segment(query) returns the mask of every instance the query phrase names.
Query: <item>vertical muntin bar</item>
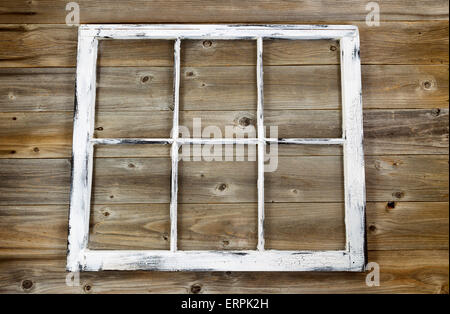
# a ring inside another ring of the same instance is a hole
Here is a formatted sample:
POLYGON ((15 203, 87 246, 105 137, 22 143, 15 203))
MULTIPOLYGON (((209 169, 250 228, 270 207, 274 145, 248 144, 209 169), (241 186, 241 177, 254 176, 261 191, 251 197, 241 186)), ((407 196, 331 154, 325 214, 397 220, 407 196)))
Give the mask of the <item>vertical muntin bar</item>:
POLYGON ((174 75, 173 79, 174 83, 174 91, 173 100, 174 104, 173 113, 173 119, 172 138, 173 140, 171 152, 172 167, 171 176, 171 190, 170 213, 171 230, 170 233, 170 250, 173 252, 177 251, 177 204, 178 182, 178 153, 179 145, 177 141, 179 134, 179 100, 180 78, 180 45, 181 41, 178 37, 175 42, 174 47, 174 75))
POLYGON ((257 250, 263 251, 265 242, 264 237, 264 163, 265 143, 265 139, 263 119, 264 113, 263 106, 264 102, 263 85, 263 39, 259 36, 257 39, 257 102, 257 118, 258 140, 258 176, 257 180, 258 200, 258 237, 257 250))

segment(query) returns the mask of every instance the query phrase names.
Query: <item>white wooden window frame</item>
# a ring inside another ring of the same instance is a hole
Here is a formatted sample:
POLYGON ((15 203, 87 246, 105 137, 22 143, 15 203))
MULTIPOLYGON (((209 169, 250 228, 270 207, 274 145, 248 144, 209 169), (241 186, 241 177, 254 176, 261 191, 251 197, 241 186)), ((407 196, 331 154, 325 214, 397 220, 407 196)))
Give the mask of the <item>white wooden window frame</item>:
POLYGON ((134 270, 186 271, 363 271, 365 263, 365 182, 363 144, 360 54, 358 27, 349 25, 266 25, 262 26, 240 25, 83 25, 79 27, 73 145, 67 266, 67 271, 134 270), (184 144, 237 144, 258 144, 258 241, 256 250, 230 251, 177 251, 178 148, 184 144), (344 250, 330 251, 289 251, 264 249, 264 156, 265 144, 278 143, 301 145, 339 145, 343 147, 344 173, 346 245, 344 250), (163 144, 172 145, 171 153, 172 163, 170 217, 170 250, 88 250, 89 224, 94 145, 106 145, 125 144, 163 144), (288 139, 266 138, 264 133, 263 114, 263 43, 265 39, 310 40, 327 39, 340 41, 342 105, 342 137, 325 139, 318 138, 288 139), (96 68, 98 41, 105 39, 165 39, 174 41, 174 91, 173 130, 171 138, 93 138, 96 89, 96 68), (257 138, 233 139, 179 138, 180 42, 185 39, 200 40, 255 40, 257 44, 257 138))

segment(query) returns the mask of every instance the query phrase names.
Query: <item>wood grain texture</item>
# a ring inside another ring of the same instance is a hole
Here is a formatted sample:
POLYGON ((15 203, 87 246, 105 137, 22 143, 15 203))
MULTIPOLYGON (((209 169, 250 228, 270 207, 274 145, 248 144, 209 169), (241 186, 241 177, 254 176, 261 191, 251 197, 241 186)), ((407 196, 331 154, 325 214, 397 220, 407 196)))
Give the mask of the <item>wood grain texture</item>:
MULTIPOLYGON (((151 292, 190 293, 194 283, 201 287, 200 293, 377 293, 448 293, 448 1, 391 1, 381 3, 381 26, 369 28, 365 24, 367 1, 321 2, 313 1, 261 2, 174 1, 92 2, 80 0, 82 23, 226 23, 289 23, 354 24, 360 27, 365 135, 365 150, 367 157, 368 198, 380 201, 367 203, 367 222, 369 261, 379 262, 381 269, 381 287, 370 288, 365 285, 365 274, 321 273, 188 273, 118 272, 82 273, 80 287, 66 287, 65 278, 69 181, 76 44, 76 29, 64 26, 66 13, 64 1, 0 1, 0 159, 0 203, 9 205, 0 206, 0 292, 53 293, 151 292), (32 289, 23 290, 23 280, 32 280, 32 289)), ((173 43, 110 42, 100 46, 99 109, 104 134, 114 130, 121 114, 132 124, 132 130, 156 131, 144 127, 136 113, 155 114, 161 119, 170 114, 173 43), (119 107, 120 113, 111 115, 119 107)), ((295 119, 298 109, 330 109, 320 115, 323 125, 331 125, 319 132, 336 132, 333 109, 338 108, 339 90, 336 81, 339 46, 332 42, 301 43, 274 41, 265 43, 265 88, 266 107, 284 111, 279 114, 273 111, 273 117, 293 126, 284 132, 310 130, 307 119, 295 119)), ((256 63, 254 43, 213 41, 209 44, 199 41, 182 43, 182 105, 187 110, 201 112, 204 120, 217 122, 219 116, 238 125, 241 117, 251 117, 256 108, 255 77, 253 67, 256 63)), ((166 203, 156 204, 117 204, 95 205, 92 217, 91 244, 98 247, 166 247, 166 203)), ((222 249, 253 246, 255 240, 251 216, 257 213, 255 203, 229 203, 225 204, 180 204, 187 225, 180 237, 185 248, 201 247, 222 249), (227 212, 217 210, 222 206, 229 208, 227 212)), ((340 203, 266 203, 268 223, 284 231, 267 235, 272 246, 289 247, 302 241, 331 247, 339 245, 340 203), (327 227, 309 232, 317 220, 327 227), (303 209, 309 211, 299 222, 296 213, 303 209), (320 238, 328 233, 335 235, 325 241, 320 238)), ((157 157, 163 161, 169 157, 168 147, 144 145, 137 147, 123 145, 114 147, 100 146, 96 151, 96 157, 157 157)), ((302 150, 283 147, 282 156, 326 155, 339 156, 340 150, 304 146, 302 150)), ((223 183, 225 176, 219 173, 217 179, 207 182, 212 190, 223 183)))
MULTIPOLYGON (((433 109, 431 110, 365 110, 364 117, 365 155, 422 154, 446 154, 448 150, 448 109, 433 109)), ((10 113, 0 113, 0 158, 53 158, 70 157, 72 140, 72 112, 12 112, 10 113)), ((266 125, 278 126, 278 137, 288 138, 303 137, 332 138, 341 136, 340 112, 333 110, 267 110, 266 115, 266 125)), ((107 112, 99 114, 96 124, 95 137, 143 137, 168 138, 170 134, 172 111, 155 111, 152 115, 152 120, 156 123, 148 123, 148 117, 138 112, 107 112)), ((248 125, 256 125, 254 112, 244 111, 182 111, 180 124, 188 128, 192 137, 193 133, 192 123, 194 118, 202 118, 202 129, 208 126, 218 126, 225 137, 225 126, 230 126, 239 130, 248 125)), ((120 157, 169 156, 167 147, 156 145, 121 145, 121 147, 101 146, 96 149, 96 157, 120 157)), ((278 152, 282 155, 332 155, 341 154, 339 148, 333 147, 309 145, 298 147, 288 145, 278 152)))
MULTIPOLYGON (((367 156, 366 161, 367 200, 372 201, 448 201, 448 155, 394 155, 392 156, 367 156)), ((97 158, 94 167, 94 203, 137 203, 148 202, 169 203, 170 162, 169 158, 97 158)), ((340 169, 342 156, 299 156, 297 157, 280 157, 277 171, 266 175, 267 194, 265 198, 266 202, 323 202, 343 201, 342 181, 340 169)), ((66 159, 0 159, 0 204, 67 204, 70 184, 70 161, 66 159)), ((250 167, 254 162, 186 162, 180 165, 180 195, 180 203, 227 202, 256 202, 256 167, 250 167)))
MULTIPOLYGON (((449 47, 448 43, 449 26, 447 21, 417 21, 415 22, 384 22, 378 27, 370 27, 361 22, 343 24, 354 24, 359 27, 361 39, 361 64, 448 64, 449 47)), ((4 44, 0 45, 0 67, 73 67, 76 63, 76 29, 64 25, 4 24, 0 26, 0 41, 4 44)), ((205 47, 203 41, 186 41, 182 47, 181 66, 256 65, 255 42, 243 41, 213 41, 205 47)), ((327 41, 310 44, 299 41, 265 41, 264 65, 339 64, 338 50, 331 47, 336 45, 327 41)), ((163 54, 170 51, 171 43, 158 41, 151 44, 141 41, 118 43, 111 42, 111 51, 102 56, 100 49, 99 66, 169 66, 173 64, 171 53, 163 54)))
MULTIPOLYGON (((368 250, 395 250, 448 249, 448 202, 369 202, 367 208, 368 250)), ((68 215, 68 205, 40 205, 12 206, 0 206, 0 259, 17 258, 21 259, 34 258, 38 259, 65 258, 67 245, 68 215)), ((266 203, 266 244, 268 248, 281 249, 341 249, 344 243, 343 232, 343 203, 286 203, 282 204, 266 203)), ((108 204, 94 206, 91 215, 90 237, 89 248, 94 249, 168 249, 169 231, 168 204, 108 204)), ((181 204, 179 208, 179 244, 182 249, 211 249, 218 250, 256 248, 256 204, 181 204)))
MULTIPOLYGON (((402 109, 419 109, 444 108, 448 107, 448 66, 415 66, 367 65, 362 67, 363 96, 365 109, 397 108, 402 109)), ((113 111, 169 111, 172 104, 172 67, 100 67, 98 72, 97 109, 98 113, 113 111)), ((321 66, 265 66, 265 110, 310 109, 340 109, 340 82, 338 66, 325 65, 321 66), (304 76, 309 78, 305 83, 304 76)), ((256 79, 254 67, 182 67, 181 88, 181 110, 244 110, 256 112, 256 79)), ((52 69, 40 68, 28 69, 0 69, 0 112, 41 111, 73 111, 75 69, 56 68, 52 69)))
MULTIPOLYGON (((300 21, 307 23, 323 21, 344 21, 353 20, 364 21, 368 12, 366 8, 367 2, 361 0, 355 1, 342 1, 338 3, 330 0, 318 2, 313 0, 303 1, 275 2, 266 0, 258 1, 257 5, 248 0, 242 1, 234 0, 224 3, 218 0, 204 2, 200 0, 178 1, 144 1, 140 0, 124 1, 119 3, 109 0, 104 0, 98 5, 86 0, 79 0, 81 14, 80 19, 81 23, 135 23, 144 24, 149 22, 156 23, 273 23, 274 19, 279 22, 290 23, 300 21)), ((32 2, 24 1, 13 1, 1 0, 0 5, 2 13, 1 23, 65 23, 65 18, 68 11, 65 11, 66 2, 61 0, 32 2)), ((380 20, 425 20, 448 19, 448 2, 443 0, 422 3, 411 0, 405 1, 396 0, 383 3, 380 20)))
POLYGON ((129 272, 110 271, 106 272, 88 272, 80 274, 80 285, 71 287, 66 285, 65 259, 5 259, 0 262, 0 292, 5 293, 191 293, 193 284, 201 286, 200 293, 387 293, 448 293, 448 250, 418 250, 414 251, 369 251, 368 260, 380 264, 380 287, 367 287, 365 282, 366 274, 362 273, 293 273, 271 272, 258 273, 238 272, 147 272, 143 271, 129 272), (31 280, 33 284, 30 289, 24 290, 22 284, 24 280, 31 280))

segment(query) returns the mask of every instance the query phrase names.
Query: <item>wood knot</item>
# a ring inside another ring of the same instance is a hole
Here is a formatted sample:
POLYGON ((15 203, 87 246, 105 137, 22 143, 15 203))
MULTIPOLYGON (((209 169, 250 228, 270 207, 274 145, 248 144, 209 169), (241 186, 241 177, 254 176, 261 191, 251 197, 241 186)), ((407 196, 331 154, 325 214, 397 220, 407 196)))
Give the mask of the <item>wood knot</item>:
POLYGON ((330 46, 330 51, 336 51, 337 49, 337 47, 333 45, 330 46))
POLYGON ((246 127, 250 125, 252 121, 250 118, 246 117, 243 117, 239 119, 239 123, 241 126, 246 127))
POLYGON ((113 199, 114 197, 114 195, 110 195, 110 199, 113 199))
POLYGON ((431 89, 432 85, 433 85, 432 82, 428 81, 424 81, 422 84, 423 88, 427 90, 431 89))
POLYGON ((34 281, 30 280, 27 279, 22 281, 21 286, 23 290, 28 291, 32 289, 33 287, 33 282, 34 281))
POLYGON ((397 204, 393 201, 389 201, 387 204, 387 208, 390 209, 394 209, 396 205, 397 204))
POLYGON ((204 41, 203 42, 203 47, 208 48, 212 46, 212 42, 210 40, 206 40, 204 41))
POLYGON ((106 217, 109 217, 110 215, 111 214, 107 211, 106 211, 102 214, 106 217))
POLYGON ((190 288, 191 293, 196 294, 200 293, 202 289, 201 285, 197 284, 193 284, 190 288))
POLYGON ((191 71, 187 71, 189 72, 186 72, 186 76, 189 77, 193 77, 194 76, 194 72, 191 71))
POLYGON ((375 232, 377 228, 376 227, 375 225, 371 225, 370 224, 369 229, 371 232, 375 232))
POLYGON ((85 293, 89 293, 92 292, 92 286, 89 284, 85 284, 83 288, 83 289, 85 293))
POLYGON ((216 188, 220 191, 223 191, 228 188, 227 184, 223 183, 221 184, 216 188))
POLYGON ((434 108, 436 109, 432 109, 431 114, 436 117, 440 115, 441 111, 439 108, 434 108))
POLYGON ((150 77, 148 76, 144 76, 141 78, 141 82, 144 83, 148 82, 150 79, 150 77))
POLYGON ((99 131, 103 131, 103 127, 99 127, 95 128, 95 130, 99 131))
POLYGON ((12 120, 17 120, 17 117, 12 117, 12 120))
POLYGON ((135 165, 133 163, 129 163, 128 166, 130 168, 135 168, 135 165))
POLYGON ((16 154, 16 150, 13 150, 9 152, 12 154, 16 154))
POLYGON ((167 233, 163 233, 162 236, 162 237, 164 241, 168 241, 169 238, 167 233))
POLYGON ((41 150, 37 147, 34 147, 33 150, 33 151, 37 153, 41 150))
POLYGON ((230 244, 229 240, 224 240, 222 241, 223 245, 224 246, 228 246, 230 244))
POLYGON ((392 195, 397 198, 399 199, 404 197, 404 192, 394 192, 392 195))

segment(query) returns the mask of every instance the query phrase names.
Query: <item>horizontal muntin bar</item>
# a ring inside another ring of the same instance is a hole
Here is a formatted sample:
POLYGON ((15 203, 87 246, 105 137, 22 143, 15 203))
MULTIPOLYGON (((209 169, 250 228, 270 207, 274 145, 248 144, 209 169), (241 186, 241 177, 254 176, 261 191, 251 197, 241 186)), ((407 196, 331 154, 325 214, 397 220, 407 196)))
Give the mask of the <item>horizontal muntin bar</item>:
POLYGON ((83 255, 82 270, 88 271, 111 270, 149 270, 172 271, 362 271, 364 267, 364 256, 355 256, 346 251, 285 251, 277 250, 255 251, 178 251, 174 252, 163 250, 148 251, 130 250, 84 250, 83 255))
POLYGON ((286 144, 308 145, 343 145, 345 142, 345 140, 341 138, 287 138, 275 139, 265 138, 266 142, 270 144, 271 143, 286 144))
MULTIPOLYGON (((175 139, 167 138, 95 138, 90 140, 93 145, 104 145, 127 144, 169 144, 176 142, 182 145, 187 144, 214 144, 218 145, 235 144, 258 144, 261 139, 255 138, 179 138, 175 139)), ((346 141, 341 138, 283 138, 279 139, 271 138, 265 138, 261 140, 270 144, 276 143, 281 144, 314 145, 343 145, 346 141)))
POLYGON ((256 138, 180 138, 176 140, 181 144, 218 144, 216 145, 225 144, 257 144, 259 140, 256 138))
POLYGON ((171 144, 174 140, 170 138, 118 138, 94 138, 90 140, 90 142, 95 145, 107 145, 128 144, 171 144))
POLYGON ((170 40, 181 39, 214 39, 229 40, 266 38, 290 39, 304 40, 311 39, 337 39, 349 36, 356 36, 358 27, 350 25, 195 25, 169 24, 167 25, 81 25, 79 28, 80 35, 106 39, 166 39, 170 40))

